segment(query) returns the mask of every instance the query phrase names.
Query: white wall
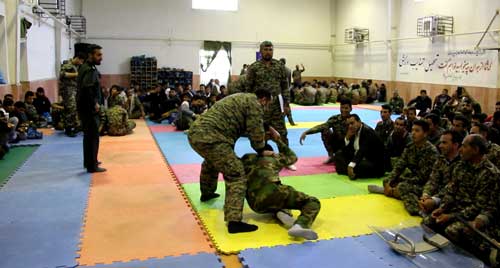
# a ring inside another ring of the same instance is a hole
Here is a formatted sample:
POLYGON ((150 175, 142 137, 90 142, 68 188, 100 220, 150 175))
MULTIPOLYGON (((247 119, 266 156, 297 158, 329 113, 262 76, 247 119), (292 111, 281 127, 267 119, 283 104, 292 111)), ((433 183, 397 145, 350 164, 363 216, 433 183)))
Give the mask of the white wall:
POLYGON ((89 41, 103 45, 105 59, 101 68, 102 73, 115 74, 129 73, 129 60, 131 56, 143 54, 157 57, 160 66, 181 67, 199 73, 199 50, 202 45, 201 40, 220 40, 233 42, 233 73, 239 72, 242 64, 254 62, 258 42, 269 39, 275 43, 275 58, 284 57, 288 58, 289 66, 302 62, 308 71, 303 75, 316 76, 330 76, 332 72, 328 45, 330 41, 330 0, 315 0, 313 5, 310 1, 296 0, 240 0, 239 12, 204 11, 191 9, 191 0, 145 0, 141 1, 127 0, 84 0, 82 13, 87 19, 89 41), (167 39, 184 40, 168 42, 167 39))
MULTIPOLYGON (((396 32, 399 37, 416 37, 417 18, 435 14, 453 16, 455 21, 455 33, 475 32, 484 30, 494 14, 496 8, 500 8, 500 0, 442 0, 438 1, 426 0, 419 2, 412 0, 400 0, 400 7, 398 6, 396 12, 399 12, 399 21, 396 25, 396 32)), ((385 80, 391 80, 390 65, 387 54, 389 50, 384 43, 372 43, 360 48, 353 46, 335 46, 334 61, 334 75, 342 77, 363 78, 369 78, 385 80)), ((388 24, 388 0, 337 0, 336 15, 337 44, 344 44, 343 35, 344 29, 354 26, 368 27, 370 31, 370 40, 383 40, 390 36, 388 24)), ((428 39, 405 41, 400 41, 393 45, 396 49, 395 53, 427 53, 432 51, 462 49, 467 48, 472 50, 480 37, 480 33, 474 35, 438 38, 432 41, 428 39)), ((498 47, 500 37, 497 33, 486 36, 482 44, 483 47, 498 47)), ((491 29, 500 29, 500 18, 497 18, 491 29)))
POLYGON ((56 77, 55 60, 56 53, 55 49, 55 32, 53 24, 41 23, 40 24, 33 20, 33 24, 28 31, 26 43, 27 52, 28 76, 27 74, 28 81, 47 79, 56 77))
MULTIPOLYGON (((345 29, 356 27, 369 28, 370 40, 378 40, 386 38, 388 18, 388 9, 387 0, 336 0, 336 44, 344 44, 344 33, 345 29)), ((374 43, 372 44, 366 44, 360 47, 354 45, 338 46, 334 47, 334 75, 341 77, 368 78, 387 79, 389 75, 387 71, 387 50, 385 45, 380 43, 374 43)))

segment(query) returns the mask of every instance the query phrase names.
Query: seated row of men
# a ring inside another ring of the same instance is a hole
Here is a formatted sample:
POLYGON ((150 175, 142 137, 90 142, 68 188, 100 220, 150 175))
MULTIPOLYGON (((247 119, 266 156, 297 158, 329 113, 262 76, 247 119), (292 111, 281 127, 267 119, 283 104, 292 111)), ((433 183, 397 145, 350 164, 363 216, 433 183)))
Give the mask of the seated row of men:
POLYGON ((300 138, 301 144, 308 135, 321 132, 323 142, 330 156, 327 162, 334 162, 338 173, 347 175, 352 179, 372 177, 383 177, 386 171, 391 171, 383 182, 383 186, 369 185, 369 192, 382 194, 402 200, 405 208, 412 215, 420 215, 424 217, 424 223, 440 232, 444 232, 449 239, 483 257, 489 253, 491 248, 476 236, 466 232, 468 226, 459 220, 459 217, 471 222, 475 227, 487 233, 496 239, 500 239, 500 211, 495 210, 500 204, 498 193, 500 174, 500 146, 491 141, 492 133, 496 133, 500 118, 500 111, 495 112, 491 126, 475 121, 470 127, 466 116, 456 115, 450 129, 444 130, 439 127, 442 118, 438 115, 430 113, 420 119, 416 118, 410 122, 404 117, 397 118, 395 123, 390 119, 391 109, 390 105, 383 105, 381 112, 382 121, 373 129, 363 123, 357 114, 351 114, 351 104, 349 100, 341 100, 341 114, 333 116, 326 122, 304 132, 300 138), (411 129, 406 128, 411 123, 411 129))
POLYGON ((31 91, 26 92, 24 102, 20 101, 15 102, 12 94, 5 94, 3 101, 0 101, 0 160, 8 152, 10 147, 9 144, 14 144, 27 139, 40 139, 43 137, 43 133, 37 131, 37 128, 46 126, 50 118, 47 113, 43 112, 46 105, 44 103, 45 101, 43 93, 43 89, 39 89, 37 95, 41 96, 37 102, 35 98, 35 94, 31 91))

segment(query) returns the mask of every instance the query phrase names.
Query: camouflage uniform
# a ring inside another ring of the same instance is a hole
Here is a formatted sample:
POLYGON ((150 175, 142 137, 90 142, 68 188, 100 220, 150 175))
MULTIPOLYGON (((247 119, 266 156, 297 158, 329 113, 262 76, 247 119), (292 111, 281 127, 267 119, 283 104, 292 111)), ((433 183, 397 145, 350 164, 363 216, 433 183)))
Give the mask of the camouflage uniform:
POLYGON ((328 90, 326 88, 322 87, 321 87, 317 89, 316 102, 316 104, 321 105, 327 103, 328 97, 328 90))
POLYGON ((245 91, 244 87, 246 82, 246 75, 240 75, 237 81, 234 81, 229 84, 228 87, 229 94, 231 94, 243 92, 245 91))
POLYGON ((325 148, 329 156, 333 156, 334 153, 341 147, 344 142, 344 138, 346 134, 347 130, 347 119, 345 119, 339 114, 331 117, 324 123, 316 126, 306 131, 306 135, 314 134, 320 132, 321 132, 321 137, 325 148))
POLYGON ((437 159, 438 155, 436 147, 427 140, 422 147, 418 147, 412 142, 404 151, 400 159, 396 163, 388 179, 384 180, 384 184, 389 183, 389 186, 396 187, 407 211, 412 215, 418 215, 419 210, 418 203, 420 197, 421 197, 423 188, 426 183, 427 182, 432 171, 432 168, 437 159), (407 168, 411 172, 403 174, 407 168))
POLYGON ((332 87, 331 89, 330 87, 330 95, 328 101, 328 102, 332 103, 336 103, 338 98, 338 92, 336 88, 332 87))
POLYGON ((47 122, 46 119, 38 114, 36 109, 34 105, 33 104, 25 103, 26 107, 26 111, 25 112, 28 118, 32 123, 31 126, 38 128, 45 127, 47 126, 47 122))
POLYGON ((144 110, 143 105, 139 99, 136 95, 132 95, 128 100, 129 104, 129 118, 132 119, 138 119, 142 117, 143 113, 144 110))
POLYGON ((386 121, 381 121, 377 123, 375 130, 375 131, 379 137, 383 142, 385 147, 387 147, 388 141, 390 136, 394 129, 394 122, 390 119, 386 121))
POLYGON ((443 128, 439 127, 438 128, 434 134, 429 134, 427 138, 433 145, 437 146, 440 142, 440 138, 442 134, 445 130, 443 128))
POLYGON ((234 152, 234 147, 236 140, 246 133, 250 140, 252 147, 257 151, 263 150, 265 143, 265 134, 263 120, 264 112, 255 95, 246 93, 238 93, 226 97, 217 102, 192 124, 188 132, 188 137, 191 147, 205 160, 202 164, 200 178, 200 188, 202 195, 211 194, 216 191, 219 172, 223 173, 226 186, 226 198, 224 207, 225 221, 241 221, 244 202, 247 186, 247 182, 243 165, 241 161, 234 152))
POLYGON ((288 144, 287 131, 284 118, 284 114, 281 110, 280 104, 278 96, 281 94, 284 102, 284 107, 289 106, 290 100, 290 93, 288 87, 289 82, 287 80, 285 66, 280 62, 272 58, 270 65, 266 65, 262 60, 254 63, 249 66, 246 76, 246 82, 245 91, 252 93, 259 89, 264 89, 270 91, 274 99, 270 106, 269 110, 264 113, 264 121, 275 129, 280 133, 281 137, 286 144, 288 144))
POLYGON ((279 174, 282 168, 293 164, 297 161, 297 157, 293 151, 285 144, 281 141, 277 142, 280 154, 275 154, 274 156, 260 157, 256 154, 247 154, 242 157, 243 163, 247 172, 248 184, 247 193, 246 197, 249 205, 253 210, 259 213, 276 213, 281 210, 286 209, 298 209, 302 212, 295 223, 305 228, 309 228, 319 212, 320 208, 320 203, 318 199, 295 190, 293 187, 281 184, 279 174))
POLYGON ((403 111, 404 105, 404 101, 399 95, 398 97, 394 97, 390 99, 389 105, 391 106, 393 113, 397 114, 401 114, 403 111))
POLYGON ((500 169, 500 147, 498 144, 492 143, 490 140, 488 143, 488 153, 486 156, 496 167, 500 169))
POLYGON ((77 91, 77 78, 68 78, 64 75, 67 73, 78 73, 78 67, 72 63, 72 59, 64 61, 61 67, 59 83, 59 94, 62 98, 62 103, 64 107, 64 126, 66 129, 77 128, 79 124, 77 116, 76 95, 77 91))
MULTIPOLYGON (((477 164, 461 161, 451 173, 451 180, 444 189, 444 193, 440 207, 444 214, 451 214, 450 220, 443 226, 438 227, 443 228, 446 235, 451 241, 458 245, 471 250, 475 253, 481 254, 485 251, 489 251, 489 245, 484 242, 478 235, 467 233, 465 224, 457 220, 457 215, 468 221, 472 221, 478 218, 482 220, 487 224, 486 229, 497 228, 494 223, 494 218, 497 214, 498 192, 498 181, 500 177, 500 172, 488 159, 484 158, 481 162, 477 164)), ((432 218, 429 222, 434 223, 432 218)))
POLYGON ((132 133, 132 130, 136 127, 136 123, 133 121, 128 119, 128 114, 126 110, 119 105, 116 105, 106 110, 107 122, 108 126, 107 127, 107 131, 108 135, 113 136, 123 136, 132 133))
POLYGON ((460 156, 455 157, 454 159, 450 161, 444 156, 440 155, 434 165, 431 173, 429 179, 424 186, 423 191, 423 195, 431 197, 435 196, 442 199, 442 194, 445 187, 451 179, 451 173, 454 169, 460 162, 460 156))

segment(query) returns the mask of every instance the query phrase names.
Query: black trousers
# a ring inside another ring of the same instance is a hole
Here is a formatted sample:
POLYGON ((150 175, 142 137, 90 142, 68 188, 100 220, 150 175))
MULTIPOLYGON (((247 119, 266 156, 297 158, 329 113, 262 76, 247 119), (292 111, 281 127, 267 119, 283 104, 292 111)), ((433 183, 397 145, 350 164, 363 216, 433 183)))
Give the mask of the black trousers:
POLYGON ((83 142, 83 146, 84 166, 89 170, 95 170, 97 167, 97 160, 99 145, 99 126, 100 120, 99 115, 93 115, 91 116, 81 117, 83 133, 84 133, 83 142))
MULTIPOLYGON (((364 159, 359 163, 358 163, 354 169, 354 174, 355 172, 357 178, 372 178, 381 177, 385 174, 384 166, 383 162, 379 161, 378 163, 373 161, 369 161, 368 159, 364 159)), ((347 175, 348 164, 351 162, 354 157, 352 153, 340 150, 335 154, 335 164, 337 173, 343 175, 347 175)))

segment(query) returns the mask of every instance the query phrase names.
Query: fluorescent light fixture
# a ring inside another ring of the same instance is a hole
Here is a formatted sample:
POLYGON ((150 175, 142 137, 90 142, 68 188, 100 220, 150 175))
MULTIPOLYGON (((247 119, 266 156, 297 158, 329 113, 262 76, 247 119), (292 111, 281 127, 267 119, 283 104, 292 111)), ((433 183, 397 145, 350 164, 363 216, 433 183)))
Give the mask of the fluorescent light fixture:
POLYGON ((195 9, 211 10, 232 11, 237 11, 238 9, 238 0, 192 0, 192 8, 195 9))

